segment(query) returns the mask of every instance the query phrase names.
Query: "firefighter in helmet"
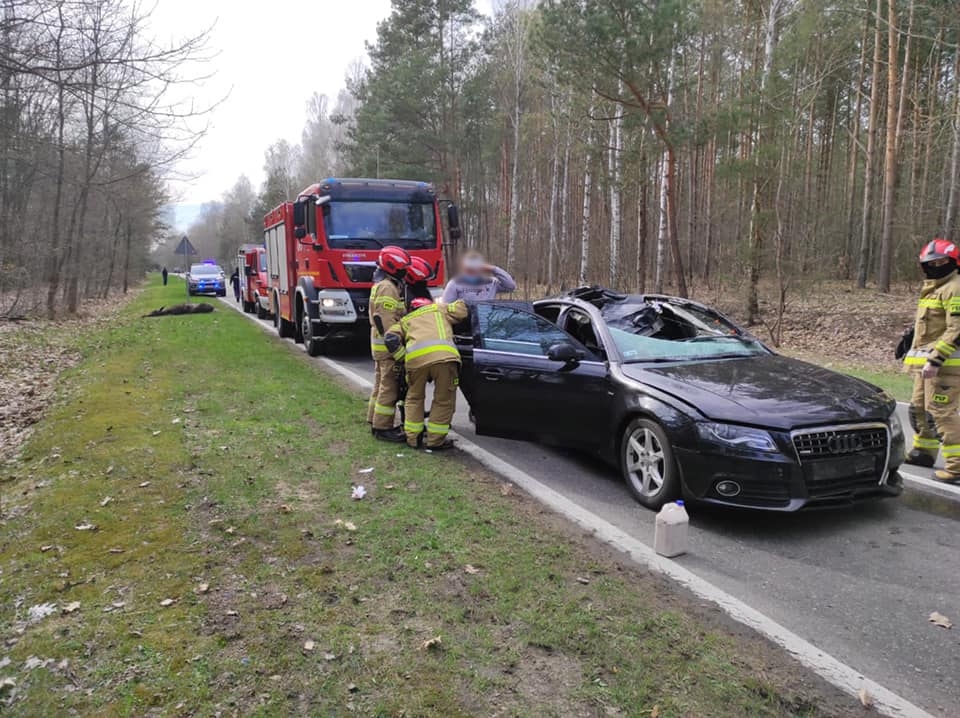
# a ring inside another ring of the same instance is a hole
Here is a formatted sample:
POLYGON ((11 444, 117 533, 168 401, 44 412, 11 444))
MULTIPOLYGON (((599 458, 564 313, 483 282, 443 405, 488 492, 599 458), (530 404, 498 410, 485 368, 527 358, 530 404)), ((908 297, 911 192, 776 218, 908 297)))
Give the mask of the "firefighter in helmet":
POLYGON ((907 463, 929 467, 934 465, 938 450, 942 451, 946 468, 935 473, 936 479, 946 482, 960 482, 960 350, 960 275, 957 268, 960 263, 960 249, 948 239, 936 238, 922 248, 919 259, 925 278, 921 292, 916 316, 913 342, 904 360, 905 367, 915 375, 910 408, 910 420, 915 433, 913 447, 907 457, 907 463))
POLYGON ((404 428, 407 442, 411 447, 438 450, 450 449, 453 444, 447 438, 456 403, 456 394, 459 381, 460 355, 454 342, 453 326, 467 317, 468 309, 461 299, 448 305, 434 303, 425 282, 433 275, 430 266, 422 259, 414 257, 406 272, 408 313, 390 328, 385 335, 386 346, 396 360, 405 362, 408 389, 405 401, 405 415, 404 428), (425 423, 426 384, 430 381, 434 381, 434 395, 429 418, 425 423))
POLYGON ((395 324, 403 316, 405 308, 403 297, 403 277, 410 264, 410 257, 406 251, 397 246, 386 246, 379 253, 377 264, 377 283, 372 287, 369 302, 369 311, 371 323, 371 350, 375 365, 374 385, 368 405, 367 421, 371 424, 373 435, 378 439, 400 443, 406 440, 403 430, 395 425, 396 406, 399 399, 399 368, 385 345, 384 338, 385 330, 395 324))

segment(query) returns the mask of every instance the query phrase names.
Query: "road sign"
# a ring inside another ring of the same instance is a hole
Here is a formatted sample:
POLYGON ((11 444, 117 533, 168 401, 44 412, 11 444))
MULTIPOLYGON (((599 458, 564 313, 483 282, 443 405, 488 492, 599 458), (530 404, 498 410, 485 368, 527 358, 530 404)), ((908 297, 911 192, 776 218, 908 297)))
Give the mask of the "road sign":
POLYGON ((175 251, 175 255, 183 255, 186 260, 186 256, 193 256, 198 254, 196 250, 190 242, 187 236, 183 236, 175 251))

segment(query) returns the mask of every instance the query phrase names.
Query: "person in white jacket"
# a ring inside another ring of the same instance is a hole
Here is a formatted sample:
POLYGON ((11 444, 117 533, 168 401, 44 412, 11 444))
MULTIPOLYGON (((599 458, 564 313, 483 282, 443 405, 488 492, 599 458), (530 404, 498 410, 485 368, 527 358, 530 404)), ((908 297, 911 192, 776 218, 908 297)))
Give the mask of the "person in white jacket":
POLYGON ((516 283, 510 274, 502 268, 486 263, 482 255, 475 251, 469 251, 461 259, 458 275, 447 283, 441 302, 450 304, 459 299, 470 301, 490 300, 495 298, 497 294, 511 292, 516 289, 516 283))

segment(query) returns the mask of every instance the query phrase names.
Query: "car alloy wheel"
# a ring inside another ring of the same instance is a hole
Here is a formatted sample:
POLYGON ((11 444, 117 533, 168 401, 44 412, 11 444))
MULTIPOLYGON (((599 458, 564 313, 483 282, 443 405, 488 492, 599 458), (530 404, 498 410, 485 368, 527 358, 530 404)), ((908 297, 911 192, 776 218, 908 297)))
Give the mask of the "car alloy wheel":
POLYGON ((676 468, 671 447, 663 429, 653 421, 646 419, 635 419, 626 429, 623 436, 621 450, 621 463, 624 476, 628 487, 638 501, 647 507, 657 509, 678 494, 679 484, 676 468))

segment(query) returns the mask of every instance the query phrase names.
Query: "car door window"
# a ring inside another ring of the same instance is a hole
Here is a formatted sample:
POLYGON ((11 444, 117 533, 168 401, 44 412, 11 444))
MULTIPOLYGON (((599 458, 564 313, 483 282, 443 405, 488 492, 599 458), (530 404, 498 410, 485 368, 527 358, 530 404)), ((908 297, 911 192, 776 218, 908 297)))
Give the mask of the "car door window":
POLYGON ((549 347, 558 343, 572 343, 570 336, 548 321, 531 313, 508 306, 482 303, 476 306, 482 349, 538 356, 546 356, 549 347))
POLYGON ((589 350, 595 354, 604 355, 603 347, 597 335, 591 319, 586 313, 577 309, 570 309, 564 316, 562 324, 565 331, 575 338, 589 350))

